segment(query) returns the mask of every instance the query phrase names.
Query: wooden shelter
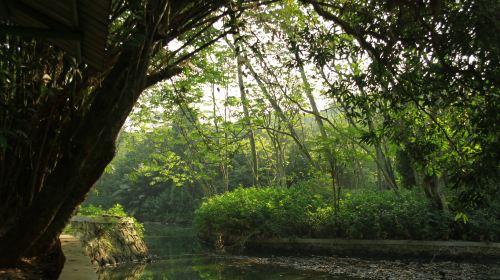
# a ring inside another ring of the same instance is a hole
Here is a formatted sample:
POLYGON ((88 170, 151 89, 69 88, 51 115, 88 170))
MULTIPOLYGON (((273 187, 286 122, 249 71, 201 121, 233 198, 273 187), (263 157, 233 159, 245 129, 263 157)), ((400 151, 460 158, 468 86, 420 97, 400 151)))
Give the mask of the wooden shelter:
POLYGON ((103 70, 106 54, 105 49, 108 32, 109 17, 111 6, 111 0, 45 0, 41 1, 25 0, 0 0, 0 35, 11 34, 28 37, 41 38, 47 40, 76 58, 80 62, 85 63, 98 70, 103 70))

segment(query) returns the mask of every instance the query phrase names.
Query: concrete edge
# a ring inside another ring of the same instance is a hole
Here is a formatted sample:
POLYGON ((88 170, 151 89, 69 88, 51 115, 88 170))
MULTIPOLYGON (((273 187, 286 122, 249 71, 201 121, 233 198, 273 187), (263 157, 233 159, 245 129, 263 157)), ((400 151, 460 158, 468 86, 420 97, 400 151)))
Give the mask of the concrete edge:
POLYGON ((290 243, 305 244, 315 244, 352 245, 393 245, 416 246, 428 246, 451 247, 465 247, 488 248, 496 248, 500 250, 500 243, 490 242, 459 241, 436 241, 414 240, 376 240, 354 239, 326 239, 304 238, 273 238, 269 239, 258 239, 249 241, 249 242, 266 243, 281 243, 286 244, 290 243))

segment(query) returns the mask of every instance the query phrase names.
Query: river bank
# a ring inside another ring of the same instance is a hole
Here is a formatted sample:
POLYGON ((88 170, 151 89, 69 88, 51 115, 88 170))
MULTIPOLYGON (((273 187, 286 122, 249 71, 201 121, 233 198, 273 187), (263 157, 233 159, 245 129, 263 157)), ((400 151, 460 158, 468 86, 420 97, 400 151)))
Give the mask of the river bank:
POLYGON ((140 279, 146 275, 154 277, 165 277, 169 279, 184 280, 218 279, 223 280, 252 280, 257 279, 274 280, 337 279, 335 280, 388 279, 500 279, 500 263, 471 263, 466 261, 443 261, 431 258, 421 259, 395 259, 357 258, 322 256, 308 254, 300 257, 276 255, 252 255, 214 254, 204 249, 198 242, 196 232, 193 228, 170 225, 146 224, 146 233, 145 240, 152 253, 160 258, 156 262, 144 264, 134 264, 101 269, 99 279, 140 279))
POLYGON ((237 259, 248 265, 270 265, 290 268, 296 270, 320 272, 329 274, 333 277, 344 277, 350 279, 371 279, 375 280, 382 279, 386 280, 393 279, 454 279, 458 280, 463 279, 500 279, 500 262, 485 264, 463 262, 447 261, 426 261, 413 259, 399 260, 363 259, 359 258, 314 256, 305 257, 283 256, 260 257, 254 256, 250 257, 244 256, 230 256, 227 258, 237 259))
POLYGON ((307 255, 342 256, 387 259, 421 259, 466 261, 469 260, 481 261, 500 260, 500 243, 488 242, 444 241, 404 240, 369 240, 335 239, 299 238, 274 238, 272 239, 250 239, 245 243, 244 252, 250 252, 265 253, 269 255, 307 255))

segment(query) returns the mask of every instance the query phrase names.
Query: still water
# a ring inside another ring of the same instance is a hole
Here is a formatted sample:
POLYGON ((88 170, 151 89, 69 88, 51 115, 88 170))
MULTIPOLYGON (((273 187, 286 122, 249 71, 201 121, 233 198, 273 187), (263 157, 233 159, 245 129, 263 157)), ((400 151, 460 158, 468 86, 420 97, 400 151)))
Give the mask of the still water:
POLYGON ((273 265, 249 263, 245 257, 224 257, 215 255, 205 251, 197 240, 196 235, 192 228, 166 225, 148 224, 146 228, 145 240, 152 254, 160 259, 151 264, 125 265, 99 270, 99 280, 117 279, 136 280, 143 279, 196 280, 200 279, 211 280, 257 280, 274 279, 290 280, 309 279, 334 279, 330 274, 295 270, 291 268, 273 265))

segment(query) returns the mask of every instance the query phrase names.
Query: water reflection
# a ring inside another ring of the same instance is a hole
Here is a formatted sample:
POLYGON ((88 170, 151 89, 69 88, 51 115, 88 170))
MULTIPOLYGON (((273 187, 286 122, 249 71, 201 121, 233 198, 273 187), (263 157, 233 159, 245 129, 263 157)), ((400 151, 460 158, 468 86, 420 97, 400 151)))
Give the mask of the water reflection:
POLYGON ((201 279, 212 280, 226 280, 275 279, 291 280, 312 279, 332 279, 329 275, 320 273, 299 271, 284 267, 269 265, 249 263, 243 258, 234 258, 218 257, 203 251, 202 247, 197 241, 195 233, 191 228, 173 226, 151 225, 146 225, 146 241, 152 254, 158 256, 160 260, 150 264, 123 265, 115 268, 107 268, 99 271, 99 280, 130 280, 149 279, 197 280, 201 279))
POLYGON ((98 280, 129 280, 144 279, 141 278, 145 271, 146 265, 144 264, 135 264, 131 265, 123 265, 116 268, 111 268, 101 269, 98 273, 98 280))
POLYGON ((168 260, 164 260, 151 264, 134 267, 128 267, 122 266, 112 269, 105 269, 99 276, 99 280, 112 280, 125 279, 129 280, 144 279, 155 279, 196 280, 200 279, 213 280, 221 280, 232 279, 236 280, 275 279, 295 280, 304 279, 332 279, 327 275, 323 275, 319 273, 314 273, 291 270, 289 268, 266 265, 245 265, 245 263, 240 261, 231 261, 203 256, 197 257, 179 258, 168 260))

